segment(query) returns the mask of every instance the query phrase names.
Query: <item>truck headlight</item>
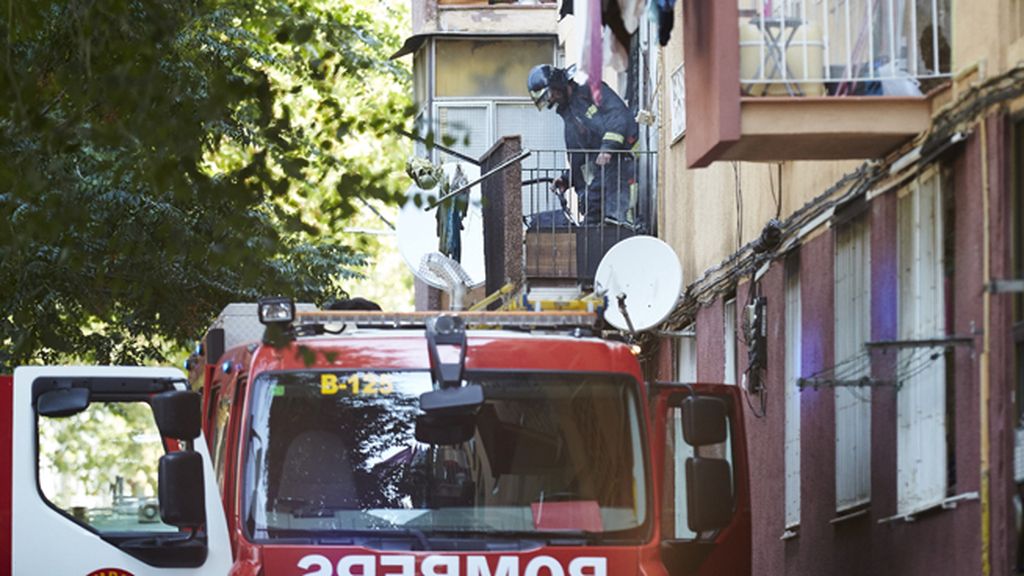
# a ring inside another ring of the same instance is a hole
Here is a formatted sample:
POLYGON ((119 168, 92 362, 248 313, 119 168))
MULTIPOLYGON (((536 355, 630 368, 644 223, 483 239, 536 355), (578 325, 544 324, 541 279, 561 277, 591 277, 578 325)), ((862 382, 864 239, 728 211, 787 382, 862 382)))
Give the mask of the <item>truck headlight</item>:
POLYGON ((295 318, 295 305, 292 299, 285 297, 271 297, 269 298, 263 298, 258 301, 258 310, 259 320, 263 325, 276 324, 289 324, 293 322, 295 318))

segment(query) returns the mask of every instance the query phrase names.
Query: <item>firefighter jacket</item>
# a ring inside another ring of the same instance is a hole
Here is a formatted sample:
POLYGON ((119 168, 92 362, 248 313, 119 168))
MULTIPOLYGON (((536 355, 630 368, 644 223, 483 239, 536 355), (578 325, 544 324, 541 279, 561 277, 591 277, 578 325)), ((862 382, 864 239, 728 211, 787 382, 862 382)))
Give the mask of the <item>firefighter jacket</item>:
POLYGON ((570 170, 562 175, 567 184, 575 189, 587 224, 609 221, 618 223, 629 222, 631 218, 632 194, 636 176, 633 152, 638 142, 638 125, 630 111, 620 97, 604 82, 601 86, 601 105, 594 104, 589 88, 573 83, 569 99, 555 110, 563 119, 565 126, 565 138, 570 170), (597 151, 613 152, 609 163, 603 166, 596 165, 597 151), (586 150, 589 152, 572 152, 572 150, 586 150))
MULTIPOLYGON (((601 106, 594 103, 589 88, 573 83, 573 88, 567 102, 558 106, 555 111, 563 118, 566 149, 571 150, 577 149, 611 151, 625 151, 632 150, 638 140, 638 126, 631 112, 621 98, 604 82, 601 86, 601 106)), ((570 154, 571 179, 575 184, 584 181, 582 171, 585 163, 593 160, 593 155, 570 154)))

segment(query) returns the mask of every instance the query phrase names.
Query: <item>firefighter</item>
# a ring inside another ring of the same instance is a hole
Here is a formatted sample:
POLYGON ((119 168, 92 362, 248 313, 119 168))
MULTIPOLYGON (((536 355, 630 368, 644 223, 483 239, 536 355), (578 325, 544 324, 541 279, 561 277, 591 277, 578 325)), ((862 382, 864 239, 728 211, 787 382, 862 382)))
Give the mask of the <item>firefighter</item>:
POLYGON ((544 64, 532 67, 527 80, 527 87, 538 110, 554 107, 564 123, 565 144, 569 154, 569 170, 555 181, 554 185, 561 192, 570 186, 575 188, 585 212, 584 223, 590 225, 605 223, 635 228, 636 170, 634 153, 638 143, 638 125, 625 103, 608 85, 602 82, 600 104, 595 103, 589 89, 576 83, 565 70, 544 64), (572 153, 572 149, 590 151, 572 153))

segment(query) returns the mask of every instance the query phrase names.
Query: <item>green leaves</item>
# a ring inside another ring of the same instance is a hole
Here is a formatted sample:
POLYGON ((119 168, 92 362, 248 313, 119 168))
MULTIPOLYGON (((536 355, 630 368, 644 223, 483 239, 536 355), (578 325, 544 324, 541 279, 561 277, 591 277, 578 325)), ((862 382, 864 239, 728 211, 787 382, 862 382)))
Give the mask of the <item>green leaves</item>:
POLYGON ((380 15, 393 7, 369 0, 346 3, 306 0, 68 0, 59 2, 23 0, 0 12, 0 210, 0 372, 22 362, 59 360, 70 355, 100 362, 140 362, 158 360, 174 346, 198 336, 224 304, 275 292, 314 302, 345 295, 346 281, 363 273, 369 254, 348 246, 341 229, 366 198, 393 201, 400 197, 400 170, 408 145, 393 133, 407 121, 409 73, 386 59, 398 47, 400 19, 380 15))

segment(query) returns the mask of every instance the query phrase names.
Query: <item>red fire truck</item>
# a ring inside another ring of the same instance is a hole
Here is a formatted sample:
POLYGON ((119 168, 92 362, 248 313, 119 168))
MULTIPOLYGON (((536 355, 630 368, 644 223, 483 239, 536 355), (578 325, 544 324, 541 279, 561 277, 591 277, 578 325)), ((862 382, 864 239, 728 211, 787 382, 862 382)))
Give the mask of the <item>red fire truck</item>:
POLYGON ((203 423, 227 520, 236 576, 519 576, 746 575, 751 571, 748 473, 740 399, 736 386, 645 382, 632 346, 599 336, 595 314, 571 312, 522 312, 400 313, 298 309, 289 299, 272 298, 255 305, 231 305, 187 362, 193 389, 202 391, 203 423))

